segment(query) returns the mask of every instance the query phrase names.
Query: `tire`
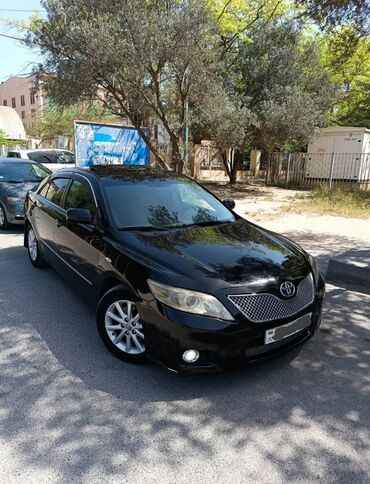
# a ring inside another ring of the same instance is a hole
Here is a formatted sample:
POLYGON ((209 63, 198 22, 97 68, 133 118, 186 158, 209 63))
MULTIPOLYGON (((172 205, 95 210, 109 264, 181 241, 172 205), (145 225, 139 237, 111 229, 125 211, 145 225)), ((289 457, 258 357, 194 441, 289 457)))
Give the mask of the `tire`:
POLYGON ((127 362, 139 364, 144 363, 146 360, 144 331, 136 305, 131 296, 123 290, 116 289, 112 289, 103 296, 99 303, 97 311, 97 327, 100 337, 107 348, 118 358, 127 362))
POLYGON ((4 207, 0 204, 0 230, 8 230, 11 226, 12 225, 8 222, 6 214, 4 207))
POLYGON ((42 268, 47 265, 40 253, 39 246, 36 236, 31 225, 27 226, 27 251, 31 262, 34 267, 38 268, 42 268))

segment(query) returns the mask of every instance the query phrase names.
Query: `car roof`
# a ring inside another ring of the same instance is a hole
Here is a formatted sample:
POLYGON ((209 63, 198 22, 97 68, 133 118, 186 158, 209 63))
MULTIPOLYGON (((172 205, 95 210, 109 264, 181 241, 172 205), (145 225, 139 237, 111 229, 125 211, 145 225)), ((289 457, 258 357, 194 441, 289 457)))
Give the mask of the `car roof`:
POLYGON ((36 163, 35 161, 27 159, 16 158, 8 157, 0 157, 0 162, 18 163, 30 163, 28 164, 36 163))
POLYGON ((36 152, 47 152, 49 151, 66 152, 74 154, 70 150, 54 148, 44 148, 28 149, 25 148, 21 149, 12 149, 7 151, 12 152, 23 152, 27 153, 36 152))
POLYGON ((168 179, 181 178, 182 176, 167 170, 140 165, 95 165, 90 167, 86 167, 62 168, 54 173, 60 175, 70 173, 68 174, 74 173, 84 175, 89 175, 95 178, 117 178, 129 180, 130 179, 168 179))

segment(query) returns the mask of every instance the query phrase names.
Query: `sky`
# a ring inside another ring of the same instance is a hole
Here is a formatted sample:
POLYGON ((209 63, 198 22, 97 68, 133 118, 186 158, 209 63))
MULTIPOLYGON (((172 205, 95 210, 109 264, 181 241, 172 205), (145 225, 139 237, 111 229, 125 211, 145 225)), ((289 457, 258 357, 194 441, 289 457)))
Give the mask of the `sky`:
MULTIPOLYGON (((5 38, 0 36, 0 83, 9 77, 15 75, 20 75, 30 73, 32 69, 40 60, 39 56, 23 45, 15 40, 5 38)), ((0 34, 20 36, 20 32, 6 24, 9 19, 24 20, 36 10, 41 10, 41 5, 39 0, 0 0, 0 34), (22 12, 16 10, 28 10, 22 12)))

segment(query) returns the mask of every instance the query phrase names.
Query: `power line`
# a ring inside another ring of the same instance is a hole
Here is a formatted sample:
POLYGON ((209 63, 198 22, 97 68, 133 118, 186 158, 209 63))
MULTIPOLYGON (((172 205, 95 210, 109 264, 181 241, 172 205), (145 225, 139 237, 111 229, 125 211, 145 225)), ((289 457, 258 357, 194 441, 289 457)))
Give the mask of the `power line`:
POLYGON ((41 12, 45 13, 47 11, 45 10, 40 10, 34 9, 36 10, 19 9, 4 9, 0 8, 0 11, 5 12, 20 12, 37 13, 41 13, 41 12))

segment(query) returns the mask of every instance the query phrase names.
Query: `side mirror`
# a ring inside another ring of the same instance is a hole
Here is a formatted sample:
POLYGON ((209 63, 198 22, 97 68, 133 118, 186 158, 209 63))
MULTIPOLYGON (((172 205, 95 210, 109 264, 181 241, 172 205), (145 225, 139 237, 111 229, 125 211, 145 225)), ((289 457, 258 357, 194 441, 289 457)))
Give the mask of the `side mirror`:
POLYGON ((73 209, 68 209, 66 215, 66 221, 70 223, 74 223, 79 224, 79 223, 86 224, 91 224, 92 222, 92 216, 90 211, 86 209, 75 209, 71 208, 73 209))
POLYGON ((235 201, 231 199, 226 199, 221 202, 229 209, 232 210, 235 208, 235 201))

